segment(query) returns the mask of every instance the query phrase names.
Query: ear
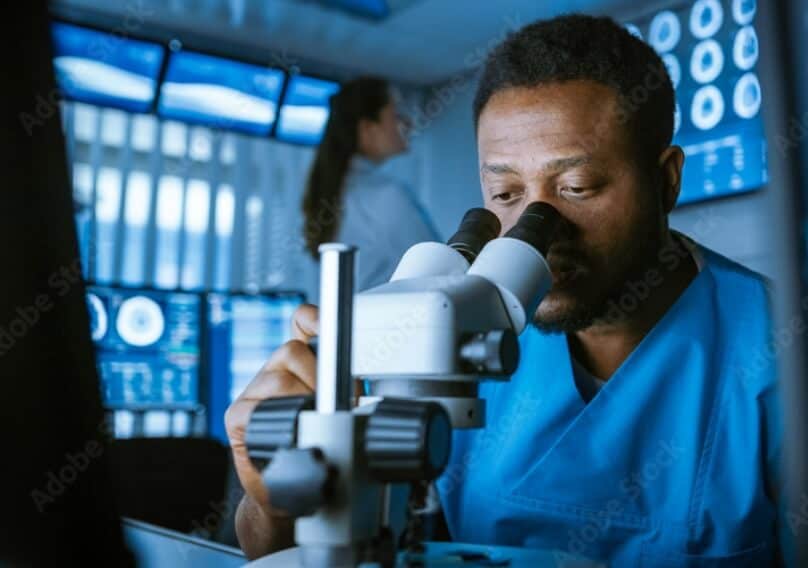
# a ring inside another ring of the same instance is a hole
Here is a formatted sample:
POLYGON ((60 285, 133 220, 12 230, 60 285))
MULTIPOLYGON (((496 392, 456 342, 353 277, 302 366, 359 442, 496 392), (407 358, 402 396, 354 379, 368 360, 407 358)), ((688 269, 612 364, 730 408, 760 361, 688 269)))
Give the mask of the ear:
POLYGON ((681 179, 685 156, 680 146, 670 146, 663 151, 659 157, 658 164, 662 177, 662 202, 666 214, 671 212, 675 205, 681 189, 681 179))

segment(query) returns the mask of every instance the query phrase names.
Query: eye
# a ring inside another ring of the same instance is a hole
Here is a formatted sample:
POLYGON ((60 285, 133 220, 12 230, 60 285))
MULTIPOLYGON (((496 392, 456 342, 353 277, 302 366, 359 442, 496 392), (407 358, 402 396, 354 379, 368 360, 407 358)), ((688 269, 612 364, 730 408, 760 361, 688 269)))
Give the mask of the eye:
POLYGON ((492 193, 491 200, 501 204, 505 204, 516 201, 520 196, 522 192, 513 190, 506 191, 500 191, 492 193))
POLYGON ((561 191, 565 193, 570 193, 576 195, 584 193, 586 190, 586 188, 575 186, 562 186, 561 191))

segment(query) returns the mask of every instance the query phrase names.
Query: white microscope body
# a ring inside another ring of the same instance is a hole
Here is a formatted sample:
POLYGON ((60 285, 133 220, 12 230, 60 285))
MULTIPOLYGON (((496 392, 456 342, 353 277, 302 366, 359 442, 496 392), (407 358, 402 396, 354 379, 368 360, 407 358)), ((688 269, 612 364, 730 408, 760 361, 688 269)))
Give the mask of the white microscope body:
MULTIPOLYGON (((316 402, 308 396, 265 400, 254 413, 246 436, 252 460, 261 467, 272 505, 295 516, 296 561, 303 566, 394 565, 396 548, 391 529, 390 485, 403 482, 422 488, 440 474, 448 461, 452 429, 485 426, 485 403, 476 396, 480 380, 510 376, 519 364, 518 337, 551 285, 552 275, 544 257, 562 222, 559 213, 548 204, 539 202, 529 205, 514 228, 501 238, 498 218, 484 209, 471 210, 449 243, 420 243, 406 251, 389 283, 353 296, 353 247, 334 244, 321 246, 320 329, 316 402), (358 378, 364 382, 366 393, 355 406, 353 385, 358 378)), ((279 564, 289 565, 290 551, 276 557, 279 564)))
MULTIPOLYGON (((552 283, 551 271, 535 242, 549 243, 558 224, 557 216, 549 205, 537 202, 526 212, 512 236, 493 238, 479 252, 466 248, 463 227, 447 244, 428 242, 415 245, 405 253, 390 282, 357 295, 355 299, 353 335, 353 375, 368 382, 371 396, 362 398, 363 403, 381 395, 434 400, 445 406, 455 428, 480 427, 485 425, 484 404, 477 397, 476 384, 485 378, 506 377, 514 372, 518 363, 518 337, 552 283), (518 235, 535 227, 548 236, 532 235, 534 243, 521 239, 518 235)), ((484 210, 473 210, 466 217, 493 215, 484 210)))

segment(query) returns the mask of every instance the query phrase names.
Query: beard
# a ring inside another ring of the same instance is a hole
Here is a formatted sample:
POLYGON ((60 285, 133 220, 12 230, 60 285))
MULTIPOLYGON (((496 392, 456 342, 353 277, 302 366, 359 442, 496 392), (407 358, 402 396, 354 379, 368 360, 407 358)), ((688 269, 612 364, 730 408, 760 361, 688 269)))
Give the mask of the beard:
MULTIPOLYGON (((631 293, 631 286, 643 280, 646 272, 659 266, 658 256, 663 244, 660 236, 643 230, 639 235, 626 240, 627 244, 600 260, 591 258, 586 253, 567 247, 557 249, 557 253, 551 248, 548 259, 553 275, 553 286, 536 310, 532 324, 541 331, 548 333, 574 333, 601 322, 615 323, 614 308, 627 293, 631 293)), ((626 313, 620 312, 616 318, 625 317, 626 313)))
POLYGON ((598 320, 602 311, 598 305, 579 305, 574 309, 565 314, 561 317, 544 317, 540 315, 538 308, 534 315, 533 324, 536 328, 544 333, 563 333, 568 334, 577 332, 590 327, 598 320))

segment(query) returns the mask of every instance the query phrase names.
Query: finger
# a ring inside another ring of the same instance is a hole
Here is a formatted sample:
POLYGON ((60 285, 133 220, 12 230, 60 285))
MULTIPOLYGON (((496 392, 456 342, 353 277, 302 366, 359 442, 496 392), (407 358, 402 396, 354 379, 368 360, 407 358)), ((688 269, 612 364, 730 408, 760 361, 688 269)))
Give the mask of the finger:
POLYGON ((307 384, 300 380, 291 372, 282 370, 263 372, 247 386, 239 398, 259 402, 268 398, 274 398, 286 396, 305 395, 312 394, 313 391, 307 384))
POLYGON ((319 312, 318 307, 310 304, 304 304, 297 308, 293 316, 292 327, 292 332, 293 338, 305 342, 307 342, 318 335, 319 331, 319 312))
POLYGON ((225 414, 225 425, 227 433, 232 445, 243 443, 246 428, 252 413, 257 405, 265 399, 274 397, 298 394, 308 394, 309 392, 306 386, 289 374, 275 373, 271 374, 264 374, 254 379, 241 395, 229 406, 225 414))
POLYGON ((255 378, 236 401, 232 403, 225 413, 225 426, 234 458, 237 472, 245 491, 263 503, 268 503, 266 494, 260 474, 251 462, 246 445, 246 431, 252 414, 257 406, 265 399, 280 396, 306 395, 311 394, 311 390, 303 383, 295 378, 291 373, 275 372, 273 373, 264 373, 255 378))
POLYGON ((234 447, 232 452, 234 464, 239 481, 246 494, 266 508, 270 506, 268 493, 264 485, 261 473, 254 466, 245 450, 234 447))
POLYGON ((317 360, 311 348, 305 343, 299 340, 291 340, 283 345, 277 350, 273 354, 270 359, 265 365, 264 370, 270 372, 278 371, 291 373, 313 390, 316 385, 316 374, 317 360))

